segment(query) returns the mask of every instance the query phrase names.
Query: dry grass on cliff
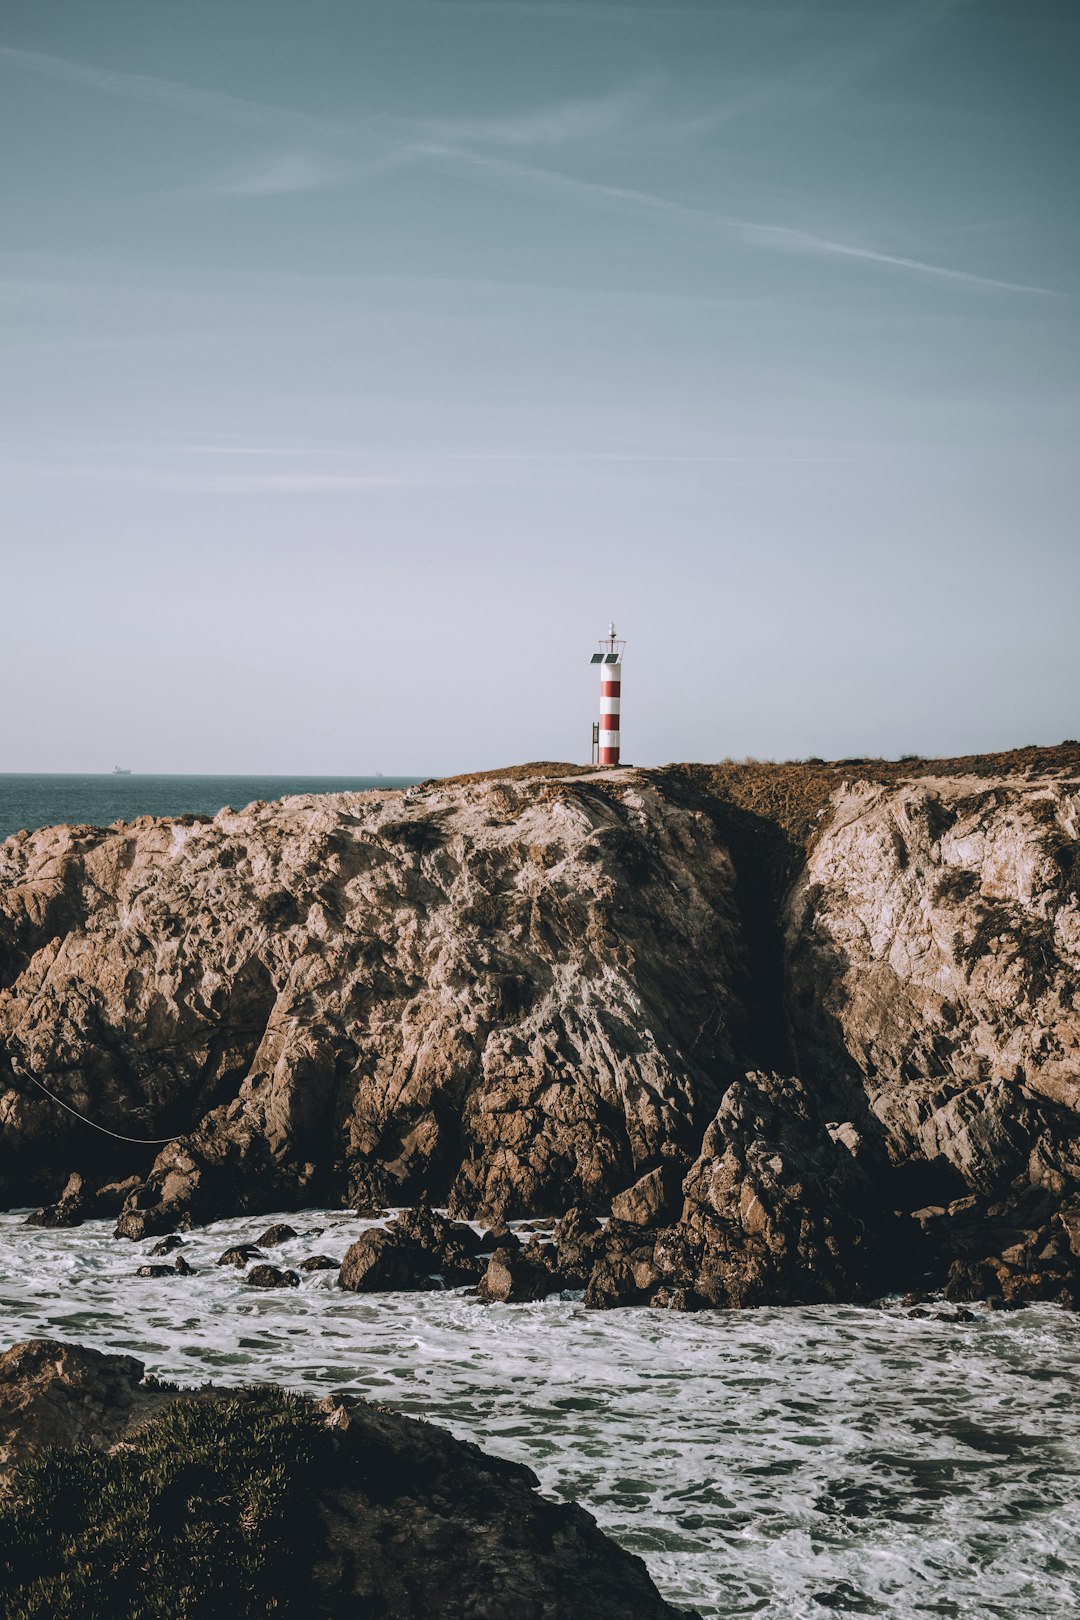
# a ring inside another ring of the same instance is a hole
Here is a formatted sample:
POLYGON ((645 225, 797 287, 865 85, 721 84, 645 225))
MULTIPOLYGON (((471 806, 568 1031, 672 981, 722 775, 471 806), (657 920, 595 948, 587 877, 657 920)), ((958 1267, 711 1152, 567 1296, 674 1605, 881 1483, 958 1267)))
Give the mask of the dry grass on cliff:
MULTIPOLYGON (((834 761, 815 759, 781 762, 752 760, 673 764, 648 770, 647 776, 672 789, 691 790, 775 826, 796 849, 805 850, 811 842, 823 810, 840 784, 867 781, 885 784, 940 776, 1001 777, 1010 775, 1080 777, 1080 742, 1070 740, 1054 746, 1032 745, 999 753, 932 759, 910 756, 898 760, 851 758, 834 761)), ((563 762, 542 761, 442 779, 440 786, 462 786, 502 780, 521 780, 586 774, 592 767, 563 762)))
POLYGON ((465 786, 503 780, 526 780, 536 778, 576 774, 590 770, 591 766, 564 762, 539 761, 504 768, 461 774, 437 780, 439 786, 465 786))
POLYGON ((716 798, 778 826, 791 842, 804 850, 812 840, 821 812, 841 783, 865 781, 887 784, 933 777, 1080 776, 1080 742, 1068 741, 1052 746, 1030 746, 992 754, 933 759, 910 756, 897 760, 852 758, 835 761, 812 760, 785 762, 757 761, 725 761, 715 764, 684 764, 665 767, 654 774, 679 776, 716 798))

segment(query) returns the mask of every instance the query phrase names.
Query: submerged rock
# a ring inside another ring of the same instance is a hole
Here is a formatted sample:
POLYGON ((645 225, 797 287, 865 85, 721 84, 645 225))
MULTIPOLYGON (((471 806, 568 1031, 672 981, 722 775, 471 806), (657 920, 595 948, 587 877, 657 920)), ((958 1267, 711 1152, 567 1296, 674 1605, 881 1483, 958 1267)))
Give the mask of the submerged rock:
POLYGON ((240 1269, 244 1268, 253 1261, 259 1261, 264 1258, 258 1246, 247 1242, 227 1248, 219 1257, 216 1263, 219 1266, 229 1265, 240 1269))
POLYGON ((435 1427, 344 1395, 315 1402, 269 1390, 183 1390, 145 1378, 139 1362, 45 1339, 17 1345, 0 1357, 0 1471, 8 1498, 0 1500, 0 1583, 9 1602, 22 1607, 38 1581, 78 1594, 81 1610, 131 1620, 138 1614, 175 1612, 178 1584, 192 1613, 275 1614, 294 1620, 317 1614, 377 1614, 407 1620, 532 1616, 558 1620, 679 1620, 680 1613, 661 1599, 640 1559, 614 1545, 581 1507, 546 1501, 527 1467, 495 1458, 435 1427), (103 1521, 97 1510, 101 1499, 125 1502, 125 1511, 103 1521))
POLYGON ((256 1246, 260 1248, 277 1246, 299 1236, 298 1232, 287 1223, 276 1223, 266 1230, 255 1241, 256 1246))
POLYGON ((296 1271, 284 1270, 263 1262, 252 1267, 245 1277, 245 1281, 249 1286, 268 1289, 299 1287, 300 1279, 296 1271))

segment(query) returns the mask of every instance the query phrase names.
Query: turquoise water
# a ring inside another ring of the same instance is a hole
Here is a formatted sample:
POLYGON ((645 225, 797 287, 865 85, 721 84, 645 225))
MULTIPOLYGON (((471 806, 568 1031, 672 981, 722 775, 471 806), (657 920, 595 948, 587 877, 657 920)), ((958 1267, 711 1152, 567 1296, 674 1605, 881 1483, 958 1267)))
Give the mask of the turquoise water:
POLYGON ((225 806, 240 809, 255 800, 272 801, 287 795, 402 788, 422 779, 415 777, 277 776, 240 776, 20 774, 0 774, 0 841, 18 831, 56 824, 87 824, 103 826, 145 815, 215 814, 225 806))

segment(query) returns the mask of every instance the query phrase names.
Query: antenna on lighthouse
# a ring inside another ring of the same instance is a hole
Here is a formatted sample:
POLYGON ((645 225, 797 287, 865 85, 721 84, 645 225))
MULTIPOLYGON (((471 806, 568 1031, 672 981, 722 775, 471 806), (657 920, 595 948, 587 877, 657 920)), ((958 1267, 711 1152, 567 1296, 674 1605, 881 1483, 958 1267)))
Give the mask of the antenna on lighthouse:
POLYGON ((599 723, 593 725, 592 762, 601 765, 619 765, 621 737, 621 691, 622 659, 626 641, 617 639, 615 623, 610 621, 608 637, 599 642, 601 651, 592 654, 591 663, 600 665, 601 686, 599 723))

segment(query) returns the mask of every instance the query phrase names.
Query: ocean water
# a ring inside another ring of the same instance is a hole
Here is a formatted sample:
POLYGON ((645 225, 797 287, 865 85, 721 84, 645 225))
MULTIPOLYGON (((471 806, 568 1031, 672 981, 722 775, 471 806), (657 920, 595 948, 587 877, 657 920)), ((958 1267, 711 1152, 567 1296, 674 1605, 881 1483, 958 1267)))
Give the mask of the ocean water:
MULTIPOLYGON (((186 1236, 183 1252, 198 1274, 150 1281, 133 1275, 153 1243, 116 1241, 107 1222, 61 1232, 27 1228, 20 1214, 0 1215, 0 1340, 49 1335, 141 1357, 152 1371, 185 1382, 271 1380, 316 1393, 348 1388, 441 1423, 493 1452, 530 1464, 549 1495, 581 1501, 613 1537, 643 1557, 664 1594, 709 1616, 805 1620, 838 1612, 906 1619, 1027 1620, 1080 1613, 1080 1318, 1047 1304, 1011 1314, 977 1309, 970 1324, 914 1319, 894 1302, 875 1308, 826 1307, 683 1315, 640 1309, 588 1313, 573 1295, 533 1305, 483 1307, 463 1291, 362 1297, 337 1290, 334 1272, 304 1274, 299 1290, 264 1292, 246 1287, 243 1273, 214 1263, 226 1245, 255 1239, 276 1216, 223 1221, 186 1236)), ((288 1217, 301 1235, 269 1253, 281 1265, 321 1251, 337 1259, 368 1222, 329 1210, 288 1217)))
POLYGON ((237 810, 256 800, 271 801, 287 795, 404 788, 422 779, 414 777, 352 777, 238 776, 19 774, 0 774, 0 842, 19 830, 58 824, 84 824, 107 826, 118 820, 129 821, 140 815, 214 814, 227 805, 237 810))

